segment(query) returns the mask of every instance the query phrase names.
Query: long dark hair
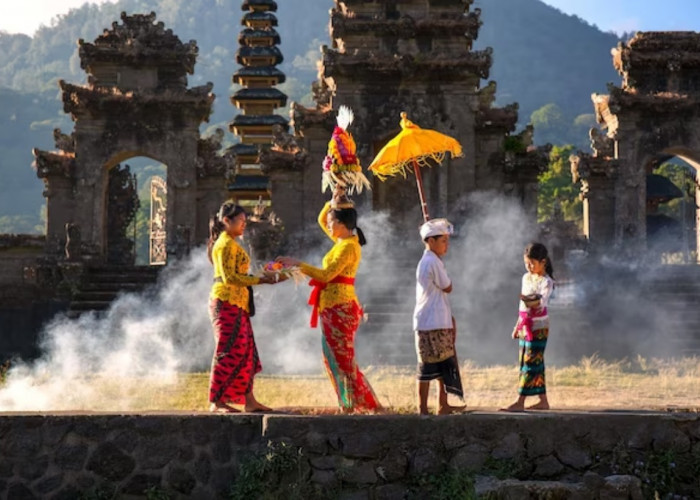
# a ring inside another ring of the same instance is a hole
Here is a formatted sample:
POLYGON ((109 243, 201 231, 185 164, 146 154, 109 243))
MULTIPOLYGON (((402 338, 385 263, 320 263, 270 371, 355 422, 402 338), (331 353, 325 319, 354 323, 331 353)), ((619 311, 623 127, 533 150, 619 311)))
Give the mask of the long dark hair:
POLYGON ((363 232, 357 225, 357 220, 358 216, 356 210, 353 208, 341 208, 337 209, 332 209, 336 220, 346 226, 350 230, 356 230, 360 246, 364 246, 367 242, 363 232))
POLYGON ((216 214, 210 216, 209 221, 209 236, 207 244, 207 254, 209 259, 213 264, 212 251, 214 244, 225 228, 223 221, 224 217, 233 218, 244 212, 245 214, 245 209, 231 200, 228 200, 222 204, 219 210, 216 214))
POLYGON ((545 259, 545 272, 550 278, 554 279, 553 271, 553 267, 550 259, 548 253, 548 251, 544 244, 536 242, 532 242, 525 249, 524 253, 525 257, 536 260, 540 261, 545 259))

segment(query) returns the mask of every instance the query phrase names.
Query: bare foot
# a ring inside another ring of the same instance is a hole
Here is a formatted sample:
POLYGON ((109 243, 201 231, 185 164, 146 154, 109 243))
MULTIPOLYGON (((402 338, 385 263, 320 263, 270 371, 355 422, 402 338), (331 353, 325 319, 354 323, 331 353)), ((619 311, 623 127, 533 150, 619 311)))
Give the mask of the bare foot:
POLYGON ((241 411, 225 403, 221 402, 211 403, 209 410, 210 412, 221 413, 239 413, 241 411))
POLYGON ((549 404, 546 402, 539 402, 535 404, 528 407, 527 406, 527 410, 549 410, 550 408, 549 404))
POLYGON ((516 401, 516 402, 504 408, 502 408, 498 411, 515 412, 522 412, 525 410, 524 405, 522 402, 516 401))
POLYGON ((244 411, 248 413, 256 413, 271 412, 275 410, 262 404, 256 401, 250 404, 245 404, 244 411))
POLYGON ((454 406, 448 405, 440 408, 438 412, 438 415, 446 415, 458 413, 462 412, 466 409, 466 405, 454 406))

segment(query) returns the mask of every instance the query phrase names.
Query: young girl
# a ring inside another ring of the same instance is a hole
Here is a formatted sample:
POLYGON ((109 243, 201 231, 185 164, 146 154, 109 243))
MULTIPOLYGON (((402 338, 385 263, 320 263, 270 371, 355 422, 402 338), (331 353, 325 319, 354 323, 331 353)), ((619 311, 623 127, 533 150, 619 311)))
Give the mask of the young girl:
POLYGON ((525 397, 537 395, 540 401, 527 408, 533 410, 543 410, 550 409, 546 393, 544 354, 549 331, 549 324, 547 305, 554 287, 553 269, 546 247, 540 243, 532 243, 526 247, 524 254, 524 262, 527 270, 522 279, 519 309, 519 318, 513 332, 512 337, 519 340, 519 360, 520 368, 518 400, 502 410, 509 411, 524 411, 525 397))

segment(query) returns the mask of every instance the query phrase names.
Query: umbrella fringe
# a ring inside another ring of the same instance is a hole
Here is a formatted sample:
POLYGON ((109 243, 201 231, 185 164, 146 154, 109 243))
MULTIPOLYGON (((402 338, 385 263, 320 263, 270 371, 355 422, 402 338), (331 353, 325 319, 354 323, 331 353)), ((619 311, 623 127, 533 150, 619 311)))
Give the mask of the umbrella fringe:
MULTIPOLYGON (((388 165, 389 166, 383 165, 381 168, 382 172, 372 169, 372 171, 381 181, 385 181, 387 177, 388 177, 400 174, 405 178, 407 178, 407 172, 412 173, 414 166, 414 162, 420 167, 431 167, 434 165, 428 160, 432 160, 438 164, 443 162, 447 152, 442 151, 423 155, 418 157, 406 160, 399 163, 388 165)), ((453 155, 452 158, 463 156, 463 154, 458 155, 453 155)))

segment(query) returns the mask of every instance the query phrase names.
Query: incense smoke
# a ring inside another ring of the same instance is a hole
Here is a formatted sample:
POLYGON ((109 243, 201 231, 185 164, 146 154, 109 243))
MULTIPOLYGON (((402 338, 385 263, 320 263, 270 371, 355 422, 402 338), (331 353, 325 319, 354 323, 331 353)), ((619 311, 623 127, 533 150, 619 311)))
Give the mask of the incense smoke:
MULTIPOLYGON (((155 288, 139 294, 123 294, 104 315, 88 314, 73 320, 59 314, 43 331, 41 345, 42 357, 31 363, 14 362, 0 391, 0 411, 49 410, 129 410, 133 395, 105 396, 105 385, 118 385, 120 380, 138 379, 155 386, 171 384, 182 372, 208 372, 214 347, 212 331, 207 312, 212 271, 203 246, 194 250, 188 259, 168 265, 155 288)), ((461 363, 468 360, 479 365, 517 363, 517 344, 509 337, 516 320, 520 279, 524 271, 522 252, 527 243, 536 238, 536 228, 516 201, 491 194, 477 194, 466 197, 457 214, 447 214, 458 229, 444 262, 455 286, 450 298, 458 328, 458 353, 461 363)), ((555 275, 561 280, 550 306, 551 330, 547 353, 547 364, 566 364, 592 354, 633 358, 638 354, 657 357, 677 355, 668 339, 674 326, 640 281, 651 275, 643 267, 593 261, 580 256, 567 262, 554 261, 555 275)), ((357 278, 357 292, 369 320, 358 329, 356 345, 359 366, 384 363, 415 364, 415 356, 411 317, 415 299, 415 268, 424 248, 417 231, 399 234, 387 213, 361 214, 359 223, 368 238, 357 278)), ((256 286, 256 314, 252 322, 265 373, 319 373, 323 370, 320 341, 322 330, 309 328, 308 285, 290 280, 281 284, 256 286)), ((331 243, 327 241, 312 251, 295 255, 317 266, 331 243)))

